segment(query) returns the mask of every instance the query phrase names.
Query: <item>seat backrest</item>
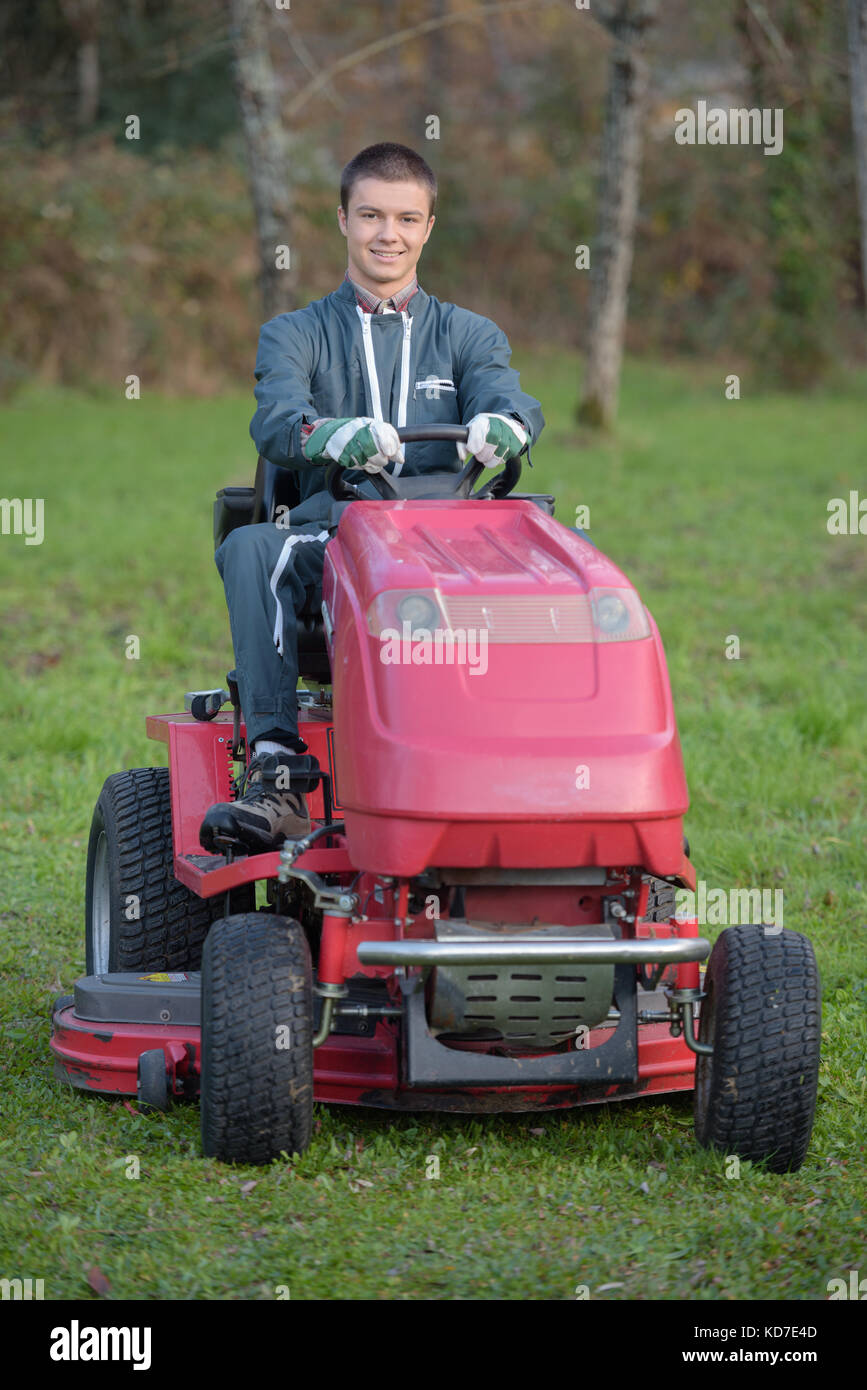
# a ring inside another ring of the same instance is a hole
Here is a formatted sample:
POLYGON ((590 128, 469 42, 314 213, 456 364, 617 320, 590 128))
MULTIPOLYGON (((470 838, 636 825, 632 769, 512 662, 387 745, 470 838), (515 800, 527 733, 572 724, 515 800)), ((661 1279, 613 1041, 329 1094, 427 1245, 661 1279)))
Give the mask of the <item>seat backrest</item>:
MULTIPOLYGON (((301 503, 297 475, 291 470, 276 465, 259 455, 254 485, 255 495, 252 519, 253 523, 276 520, 279 507, 295 508, 301 503)), ((309 599, 297 620, 299 675, 326 684, 332 679, 321 612, 315 611, 309 599)))
POLYGON ((252 522, 257 523, 274 520, 277 515, 277 507, 284 506, 290 509, 296 508, 300 502, 300 491, 296 473, 290 469, 278 466, 259 455, 254 484, 254 501, 252 522))
MULTIPOLYGON (((214 514, 214 540, 216 549, 230 531, 241 525, 273 521, 278 517, 278 508, 285 506, 291 510, 299 505, 300 495, 296 476, 291 470, 277 466, 260 455, 253 488, 228 487, 218 491, 214 514)), ((315 609, 311 595, 297 620, 299 675, 325 685, 331 682, 331 672, 321 612, 315 609)))

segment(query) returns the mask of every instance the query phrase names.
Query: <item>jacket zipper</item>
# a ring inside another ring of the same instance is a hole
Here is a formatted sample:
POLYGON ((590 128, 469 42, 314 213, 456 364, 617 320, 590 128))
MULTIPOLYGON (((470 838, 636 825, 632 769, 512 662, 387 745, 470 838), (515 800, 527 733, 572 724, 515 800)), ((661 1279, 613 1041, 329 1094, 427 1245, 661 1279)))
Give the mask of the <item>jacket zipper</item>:
MULTIPOLYGON (((398 428, 404 427, 406 423, 408 394, 409 388, 409 372, 412 320, 407 310, 401 311, 404 324, 401 363, 401 380, 398 413, 398 428)), ((392 471, 392 476, 398 476, 403 466, 399 461, 394 464, 392 471)))
POLYGON ((370 315, 366 315, 358 304, 357 312, 361 320, 365 356, 368 373, 373 418, 379 422, 383 421, 380 391, 373 348, 370 321, 370 315))
MULTIPOLYGON (((363 312, 359 304, 356 308, 361 321, 364 351, 370 389, 371 406, 373 418, 381 423, 385 420, 382 411, 381 395, 374 353, 370 320, 372 316, 363 312)), ((403 322, 403 336, 401 358, 401 373, 397 428, 406 426, 407 404, 408 400, 412 318, 406 310, 401 310, 403 322)), ((398 461, 393 467, 391 476, 396 476, 400 473, 402 466, 398 461)))

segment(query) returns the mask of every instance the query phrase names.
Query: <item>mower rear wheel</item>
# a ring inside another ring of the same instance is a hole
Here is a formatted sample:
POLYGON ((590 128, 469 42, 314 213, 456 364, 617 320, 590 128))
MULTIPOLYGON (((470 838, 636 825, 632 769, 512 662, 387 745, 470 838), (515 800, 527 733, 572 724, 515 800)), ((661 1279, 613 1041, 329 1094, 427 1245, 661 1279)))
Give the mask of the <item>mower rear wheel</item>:
POLYGON ((706 997, 701 1006, 699 1041, 713 1045, 713 1054, 697 1056, 694 1108, 695 1134, 700 1145, 755 1162, 766 1161, 771 1172, 796 1171, 804 1161, 810 1139, 817 1096, 821 1025, 821 987, 812 944, 806 936, 786 929, 772 933, 760 926, 727 927, 714 944, 704 981, 706 997))
POLYGON ((297 921, 266 913, 244 913, 216 921, 204 945, 202 969, 201 1126, 203 1154, 228 1162, 265 1165, 282 1154, 302 1153, 309 1145, 312 1129, 313 1085, 313 1004, 311 956, 303 929, 297 921))
MULTIPOLYGON (((86 892, 86 968, 88 975, 120 971, 183 971, 199 969, 203 942, 213 921, 226 913, 226 897, 222 894, 216 899, 200 899, 173 876, 173 850, 169 771, 164 768, 144 768, 113 774, 105 782, 93 813, 88 850, 86 892)), ((232 905, 242 911, 255 905, 255 885, 247 884, 232 891, 232 905)))

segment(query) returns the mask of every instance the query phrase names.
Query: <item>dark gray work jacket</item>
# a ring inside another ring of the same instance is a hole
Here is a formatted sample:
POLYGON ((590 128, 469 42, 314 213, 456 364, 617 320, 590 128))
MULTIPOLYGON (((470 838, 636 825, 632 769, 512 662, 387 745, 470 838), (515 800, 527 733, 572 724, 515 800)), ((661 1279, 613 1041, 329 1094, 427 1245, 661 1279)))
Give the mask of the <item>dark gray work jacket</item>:
MULTIPOLYGON (((477 413, 513 414, 523 423, 532 444, 545 426, 539 402, 521 389, 518 372, 510 366, 511 348, 504 332, 491 320, 418 290, 401 313, 373 314, 361 312, 351 283, 345 279, 338 289, 303 309, 276 316, 261 327, 255 372, 257 409, 249 430, 259 453, 273 463, 297 470, 302 506, 292 509, 293 522, 323 520, 330 512, 330 499, 324 489, 324 467, 306 461, 300 447, 300 424, 322 417, 368 416, 400 426, 433 423, 467 424, 477 413)), ((405 445, 404 475, 460 470, 455 444, 426 441, 405 445)), ((350 479, 365 478, 359 471, 349 471, 350 479)))

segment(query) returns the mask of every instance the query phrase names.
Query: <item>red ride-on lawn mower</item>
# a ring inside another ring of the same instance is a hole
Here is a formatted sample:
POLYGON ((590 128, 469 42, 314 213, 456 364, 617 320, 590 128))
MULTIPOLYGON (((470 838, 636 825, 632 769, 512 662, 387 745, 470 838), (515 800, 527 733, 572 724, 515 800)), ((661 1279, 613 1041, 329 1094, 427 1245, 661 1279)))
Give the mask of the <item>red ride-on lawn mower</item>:
MULTIPOLYGON (((320 611, 301 623, 299 725, 313 830, 281 851, 255 855, 228 841, 207 855, 198 839, 204 812, 233 795, 247 756, 237 686, 188 696, 189 713, 149 717, 148 733, 168 746, 168 768, 137 769, 108 777, 96 806, 87 859, 87 975, 54 1008, 52 1045, 59 1075, 79 1087, 164 1108, 171 1097, 201 1098, 203 1152, 227 1161, 262 1163, 309 1146, 313 1100, 408 1110, 533 1111, 694 1089, 698 1143, 784 1171, 800 1166, 809 1143, 817 1086, 821 996, 812 946, 801 934, 758 925, 729 927, 719 936, 702 980, 699 964, 711 951, 696 922, 675 916, 674 891, 697 886, 682 827, 688 798, 663 649, 655 622, 624 575, 585 538, 553 519, 553 497, 516 493, 518 460, 473 492, 483 467, 473 458, 461 472, 411 477, 373 476, 378 498, 366 499, 335 465, 326 475, 334 503, 320 611)), ((217 497, 216 538, 240 523, 273 519, 292 474, 260 460, 255 489, 226 489, 217 497)), ((467 439, 461 426, 401 429, 401 439, 467 439)))

